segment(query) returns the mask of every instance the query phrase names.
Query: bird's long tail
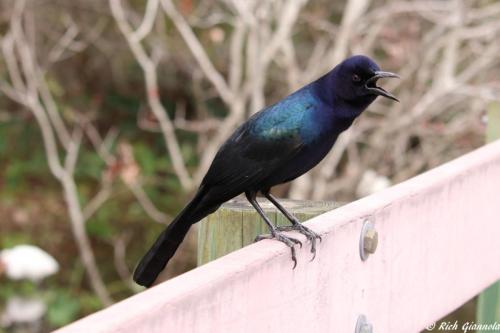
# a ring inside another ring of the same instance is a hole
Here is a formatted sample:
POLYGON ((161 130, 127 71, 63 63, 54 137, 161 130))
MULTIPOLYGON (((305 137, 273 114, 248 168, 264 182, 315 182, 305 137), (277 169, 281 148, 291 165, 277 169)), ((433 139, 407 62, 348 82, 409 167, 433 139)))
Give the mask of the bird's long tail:
POLYGON ((174 254, 192 225, 197 222, 210 213, 218 208, 217 206, 213 207, 207 207, 201 203, 205 192, 201 187, 193 199, 169 225, 159 236, 153 245, 140 261, 134 272, 133 278, 136 283, 146 287, 150 287, 167 264, 174 254))

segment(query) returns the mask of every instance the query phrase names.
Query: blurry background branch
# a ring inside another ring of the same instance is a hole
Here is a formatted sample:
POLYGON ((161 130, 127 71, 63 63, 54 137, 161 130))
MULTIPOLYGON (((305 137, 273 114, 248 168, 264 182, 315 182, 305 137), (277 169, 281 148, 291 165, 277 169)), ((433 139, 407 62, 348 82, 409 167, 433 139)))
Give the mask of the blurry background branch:
POLYGON ((156 11, 158 7, 158 0, 151 0, 147 2, 147 11, 141 26, 139 28, 140 30, 133 31, 127 20, 120 0, 110 0, 111 11, 121 31, 124 35, 133 53, 144 72, 148 102, 151 109, 159 123, 165 142, 173 163, 175 171, 183 187, 188 190, 193 187, 192 181, 186 169, 176 136, 174 132, 174 128, 167 114, 165 109, 160 101, 158 83, 156 71, 156 65, 152 59, 147 54, 141 43, 141 39, 147 35, 154 22, 156 11))
POLYGON ((50 170, 55 178, 61 183, 71 222, 73 234, 77 243, 82 261, 86 268, 92 287, 102 302, 106 305, 111 304, 111 299, 97 267, 92 249, 84 227, 85 221, 78 198, 78 194, 74 178, 74 171, 77 161, 79 148, 81 143, 81 130, 75 125, 75 135, 69 135, 64 122, 59 118, 57 110, 48 111, 52 107, 56 107, 49 102, 50 108, 40 102, 46 96, 46 101, 50 99, 48 90, 41 75, 41 71, 32 53, 33 47, 27 37, 25 29, 26 21, 31 17, 25 14, 26 1, 17 1, 13 10, 9 34, 11 34, 13 42, 8 44, 4 49, 3 55, 6 59, 8 71, 12 76, 13 86, 3 83, 2 88, 18 102, 21 103, 33 113, 40 129, 45 147, 46 154, 50 170), (56 137, 59 137, 66 151, 65 162, 61 162, 57 144, 56 137))
MULTIPOLYGON (((131 149, 122 149, 118 159, 110 150, 110 137, 117 134, 111 134, 107 140, 102 140, 97 129, 79 113, 75 112, 69 117, 64 118, 47 80, 46 71, 53 63, 61 60, 61 56, 78 35, 78 29, 73 22, 47 54, 37 54, 37 36, 28 29, 33 23, 33 4, 23 1, 15 1, 7 28, 1 39, 1 49, 5 74, 0 82, 0 91, 7 97, 26 108, 33 114, 41 134, 49 169, 53 176, 60 182, 71 225, 71 229, 77 245, 82 262, 88 274, 90 285, 103 304, 108 305, 113 302, 96 263, 95 255, 86 230, 85 224, 112 196, 114 172, 118 174, 147 214, 156 222, 167 223, 167 215, 156 208, 140 184, 140 171, 134 159, 131 149), (87 205, 82 206, 75 173, 77 167, 84 134, 104 162, 107 170, 103 170, 100 185, 100 190, 88 199, 87 205), (39 59, 45 56, 45 68, 40 63, 39 59)), ((71 51, 80 51, 84 48, 74 46, 71 51)))

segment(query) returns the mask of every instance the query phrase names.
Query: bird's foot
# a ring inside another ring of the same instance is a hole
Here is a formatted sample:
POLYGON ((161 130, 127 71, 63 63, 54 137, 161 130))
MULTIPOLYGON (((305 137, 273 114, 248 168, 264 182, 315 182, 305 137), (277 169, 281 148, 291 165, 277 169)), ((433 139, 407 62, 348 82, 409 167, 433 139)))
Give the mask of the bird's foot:
POLYGON ((296 253, 294 246, 298 244, 301 248, 302 246, 302 242, 294 238, 290 237, 289 237, 277 231, 275 231, 275 232, 269 235, 260 235, 256 237, 255 241, 259 241, 265 239, 274 239, 278 241, 282 242, 290 248, 291 250, 292 259, 294 263, 293 269, 295 268, 297 264, 296 253))
POLYGON ((314 255, 311 259, 311 261, 315 259, 316 253, 316 239, 322 240, 321 236, 305 226, 299 223, 298 223, 291 226, 283 226, 277 227, 277 230, 282 231, 296 231, 306 236, 306 237, 311 243, 311 253, 314 255))

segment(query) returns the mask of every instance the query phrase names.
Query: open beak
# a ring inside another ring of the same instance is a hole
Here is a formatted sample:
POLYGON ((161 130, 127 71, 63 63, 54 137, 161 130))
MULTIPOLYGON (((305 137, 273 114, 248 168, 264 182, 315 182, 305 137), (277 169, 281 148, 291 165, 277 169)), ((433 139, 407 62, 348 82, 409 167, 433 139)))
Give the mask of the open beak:
POLYGON ((389 72, 380 71, 376 71, 373 76, 369 79, 367 81, 365 87, 368 91, 374 94, 386 97, 395 101, 399 102, 399 100, 393 95, 382 88, 377 86, 376 85, 377 80, 383 78, 400 78, 397 74, 389 72))

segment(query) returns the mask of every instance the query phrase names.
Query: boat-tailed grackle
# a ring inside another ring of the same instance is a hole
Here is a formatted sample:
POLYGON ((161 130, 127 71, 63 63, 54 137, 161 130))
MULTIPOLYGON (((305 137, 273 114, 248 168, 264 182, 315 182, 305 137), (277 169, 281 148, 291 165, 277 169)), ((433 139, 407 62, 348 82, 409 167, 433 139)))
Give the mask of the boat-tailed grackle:
POLYGON ((290 181, 300 176, 318 164, 331 149, 339 135, 380 95, 396 101, 396 97, 377 85, 377 79, 399 77, 395 74, 381 71, 378 65, 368 57, 359 55, 348 58, 322 77, 298 90, 275 104, 266 108, 255 114, 238 128, 220 148, 216 155, 195 196, 162 233, 140 262, 134 273, 134 279, 138 284, 149 287, 164 268, 183 240, 191 225, 218 209, 221 204, 243 193, 269 227, 270 235, 257 237, 277 239, 290 247, 295 266, 296 262, 294 245, 302 243, 298 240, 286 235, 281 232, 293 230, 304 234, 311 243, 311 251, 315 256, 316 248, 316 241, 320 236, 300 223, 293 215, 286 211, 270 193, 271 187, 290 181), (285 227, 274 227, 256 201, 256 196, 259 191, 278 208, 293 225, 285 227))

